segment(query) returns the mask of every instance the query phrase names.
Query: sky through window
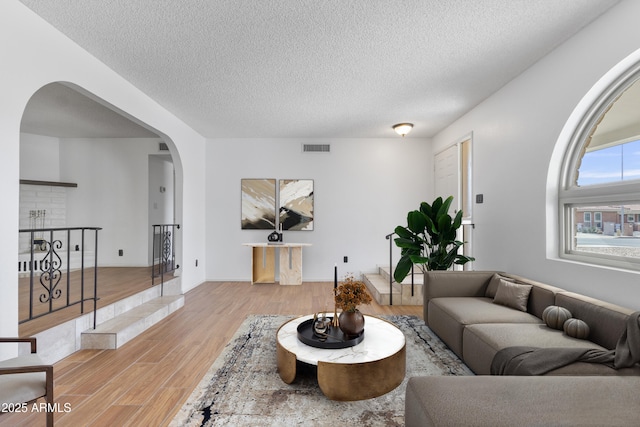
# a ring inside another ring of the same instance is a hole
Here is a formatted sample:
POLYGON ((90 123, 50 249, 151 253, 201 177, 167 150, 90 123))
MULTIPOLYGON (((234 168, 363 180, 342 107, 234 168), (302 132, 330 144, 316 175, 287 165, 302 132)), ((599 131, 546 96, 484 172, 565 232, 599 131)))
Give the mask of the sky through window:
POLYGON ((640 139, 630 142, 588 152, 583 156, 579 171, 578 186, 584 186, 617 182, 640 179, 640 139))

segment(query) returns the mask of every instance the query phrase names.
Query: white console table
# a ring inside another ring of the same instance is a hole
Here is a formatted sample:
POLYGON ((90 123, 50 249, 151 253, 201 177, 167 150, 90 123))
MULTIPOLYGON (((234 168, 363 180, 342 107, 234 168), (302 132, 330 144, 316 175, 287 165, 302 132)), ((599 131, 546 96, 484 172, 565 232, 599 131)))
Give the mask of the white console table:
POLYGON ((242 245, 252 247, 252 256, 251 260, 252 272, 251 280, 252 284, 259 283, 275 283, 275 254, 276 248, 279 249, 279 285, 298 285, 302 284, 302 248, 312 244, 304 243, 245 243, 242 245))

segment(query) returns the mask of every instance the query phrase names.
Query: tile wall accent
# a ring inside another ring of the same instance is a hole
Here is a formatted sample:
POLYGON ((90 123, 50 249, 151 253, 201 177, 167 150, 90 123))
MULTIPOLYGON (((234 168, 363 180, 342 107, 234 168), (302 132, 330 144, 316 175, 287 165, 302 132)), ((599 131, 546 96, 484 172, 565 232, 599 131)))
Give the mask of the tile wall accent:
MULTIPOLYGON (((56 186, 20 184, 20 201, 19 224, 20 229, 63 227, 67 226, 66 220, 67 188, 56 186)), ((19 253, 25 253, 30 251, 29 237, 27 233, 20 233, 19 249, 19 253)), ((39 234, 34 237, 41 237, 39 234)))

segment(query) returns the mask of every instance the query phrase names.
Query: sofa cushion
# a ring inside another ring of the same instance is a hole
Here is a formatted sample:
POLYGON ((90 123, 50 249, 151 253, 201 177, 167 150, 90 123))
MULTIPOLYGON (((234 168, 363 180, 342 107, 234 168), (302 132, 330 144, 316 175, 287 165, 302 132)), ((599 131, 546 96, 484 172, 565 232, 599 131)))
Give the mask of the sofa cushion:
POLYGON ((518 284, 501 278, 494 299, 494 303, 503 305, 517 310, 526 312, 527 310, 528 301, 532 286, 530 285, 518 284))
POLYGON ((555 297, 557 293, 565 291, 563 289, 532 280, 516 275, 504 273, 494 273, 487 286, 485 294, 486 297, 494 298, 500 279, 512 281, 518 284, 532 285, 532 289, 529 297, 527 309, 528 312, 542 319, 542 314, 545 308, 555 304, 555 297))
POLYGON ((423 298, 423 319, 427 320, 429 316, 428 312, 430 300, 443 297, 484 297, 488 284, 496 271, 448 271, 426 271, 424 275, 423 298))
POLYGON ((494 426, 605 425, 637 425, 640 418, 640 377, 618 377, 514 377, 491 376, 475 377, 433 376, 410 378, 407 384, 405 403, 405 426, 410 427, 449 426, 494 426))
POLYGON ((493 298, 495 297, 500 280, 506 279, 506 276, 500 273, 495 273, 491 278, 486 288, 485 295, 485 296, 489 298, 493 298))
POLYGON ((620 306, 582 295, 567 291, 556 294, 556 305, 568 308, 574 317, 582 320, 589 326, 590 330, 589 340, 590 340, 610 350, 615 348, 620 337, 626 329, 627 318, 635 311, 620 306))
MULTIPOLYGON (((491 363, 496 353, 501 349, 513 346, 554 347, 588 348, 605 349, 592 342, 569 337, 562 332, 548 327, 544 324, 522 324, 496 323, 494 324, 477 324, 466 326, 463 335, 463 358, 465 362, 476 374, 483 375, 490 374, 491 363)), ((603 365, 597 365, 606 368, 606 372, 614 370, 603 365)), ((616 372, 609 372, 609 376, 616 372)))
POLYGON ((427 324, 458 356, 462 357, 462 333, 465 326, 480 323, 524 323, 541 324, 542 320, 528 313, 512 309, 498 304, 493 304, 492 298, 474 297, 444 297, 430 300, 429 305, 427 324))

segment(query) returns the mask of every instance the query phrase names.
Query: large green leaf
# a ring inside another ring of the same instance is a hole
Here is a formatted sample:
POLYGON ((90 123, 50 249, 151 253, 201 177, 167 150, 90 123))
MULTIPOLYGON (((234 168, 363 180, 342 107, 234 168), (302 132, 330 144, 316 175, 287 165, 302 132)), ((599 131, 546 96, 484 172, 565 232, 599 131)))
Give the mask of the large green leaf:
POLYGON ((439 208, 437 212, 438 221, 440 217, 444 215, 448 215, 449 209, 451 204, 453 200, 453 196, 449 196, 442 204, 439 208))
POLYGON ((458 211, 453 222, 453 227, 454 229, 458 229, 461 226, 463 213, 461 209, 460 211, 458 211))
POLYGON ((421 212, 416 210, 409 212, 407 216, 408 228, 410 230, 414 233, 423 233, 425 228, 427 224, 426 216, 421 212))
POLYGON ((438 229, 436 225, 431 217, 425 216, 426 224, 425 229, 422 231, 427 233, 424 234, 430 234, 428 235, 435 236, 439 234, 438 229))
POLYGON ((431 217, 432 217, 433 214, 433 210, 431 205, 426 202, 422 202, 420 205, 420 211, 424 213, 426 216, 431 217))
POLYGON ((399 237, 399 238, 394 239, 394 241, 399 248, 405 248, 414 249, 420 251, 421 247, 420 243, 412 239, 403 238, 399 237))
POLYGON ((436 217, 438 213, 443 204, 443 200, 442 197, 437 197, 431 205, 433 214, 429 216, 433 216, 432 217, 435 215, 436 217))
POLYGON ((410 258, 413 264, 424 264, 428 262, 429 261, 429 257, 426 257, 418 255, 411 255, 410 258))
POLYGON ((454 262, 459 265, 463 265, 471 261, 475 261, 475 258, 462 255, 459 255, 454 262))
POLYGON ((397 283, 401 283, 406 277, 411 270, 413 264, 411 260, 408 256, 402 256, 398 262, 394 271, 394 279, 397 283))
POLYGON ((441 233, 445 233, 449 232, 452 228, 452 219, 449 215, 445 213, 445 214, 439 216, 438 219, 438 228, 440 232, 441 233))

